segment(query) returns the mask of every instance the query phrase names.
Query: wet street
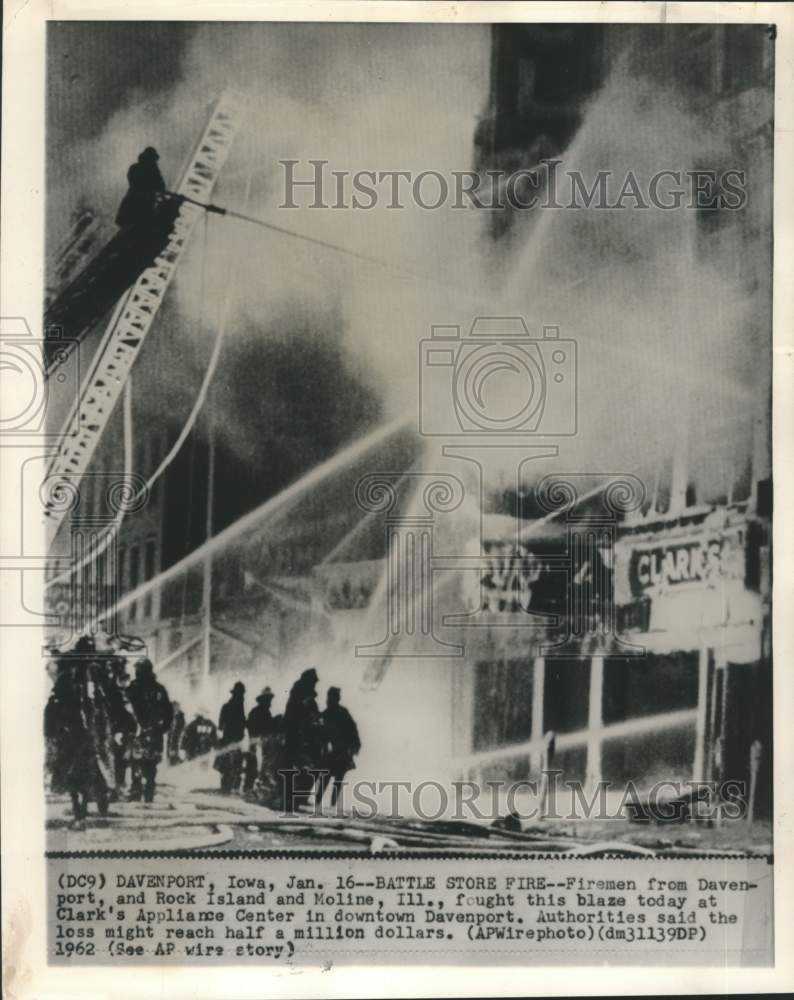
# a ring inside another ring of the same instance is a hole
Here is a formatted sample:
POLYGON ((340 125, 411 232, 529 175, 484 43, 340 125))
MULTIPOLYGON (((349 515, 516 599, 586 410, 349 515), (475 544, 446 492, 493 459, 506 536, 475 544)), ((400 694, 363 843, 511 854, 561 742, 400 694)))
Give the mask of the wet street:
POLYGON ((543 821, 517 832, 463 821, 427 821, 376 816, 368 819, 335 813, 287 815, 236 795, 221 794, 214 783, 214 771, 198 776, 203 780, 172 782, 181 770, 165 770, 153 804, 121 800, 111 804, 107 817, 99 816, 92 802, 84 830, 71 830, 71 804, 67 795, 47 794, 47 851, 253 851, 285 848, 321 852, 330 849, 377 855, 395 851, 451 851, 457 853, 553 854, 592 857, 614 854, 625 856, 683 856, 710 853, 730 854, 743 853, 772 854, 772 831, 769 823, 757 822, 750 826, 740 821, 716 827, 688 822, 679 824, 632 824, 625 820, 543 821))
MULTIPOLYGON (((223 795, 207 780, 205 787, 189 788, 159 782, 154 803, 119 801, 111 803, 107 817, 99 816, 92 802, 84 830, 69 829, 72 819, 69 796, 48 794, 46 808, 48 851, 156 851, 217 849, 222 850, 258 850, 282 847, 305 847, 307 829, 311 824, 328 822, 320 818, 285 815, 234 795, 223 795)), ((348 836, 335 836, 332 825, 313 833, 308 849, 321 849, 330 846, 369 851, 372 837, 364 837, 357 843, 348 836)))

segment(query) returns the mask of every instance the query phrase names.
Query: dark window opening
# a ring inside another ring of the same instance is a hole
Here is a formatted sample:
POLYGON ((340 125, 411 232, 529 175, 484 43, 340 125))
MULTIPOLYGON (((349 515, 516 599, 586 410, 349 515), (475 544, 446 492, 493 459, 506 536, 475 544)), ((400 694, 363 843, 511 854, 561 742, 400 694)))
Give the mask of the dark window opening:
POLYGON ((561 772, 556 779, 557 783, 561 785, 574 782, 584 782, 586 778, 587 764, 587 749, 584 745, 555 752, 551 766, 551 770, 561 772))
POLYGON ((667 730, 651 732, 628 737, 605 740, 602 746, 602 780, 619 783, 634 782, 638 790, 647 789, 655 783, 664 781, 685 782, 691 780, 695 751, 695 728, 694 724, 667 730))
POLYGON ((533 663, 526 660, 493 661, 477 663, 475 678, 473 750, 478 751, 492 749, 525 741, 531 738, 531 728, 533 685, 533 663))
MULTIPOLYGON (((154 540, 148 540, 145 549, 145 565, 144 569, 146 582, 150 580, 154 577, 156 568, 156 544, 154 540)), ((152 612, 152 603, 153 597, 151 589, 146 595, 144 601, 144 617, 149 618, 152 612)))
MULTIPOLYGON (((139 574, 140 570, 139 563, 139 559, 140 553, 137 545, 130 549, 129 585, 130 590, 134 590, 137 586, 139 582, 139 574)), ((135 621, 137 614, 137 601, 132 601, 129 607, 129 621, 135 621)))
POLYGON ((590 666, 589 659, 578 658, 550 658, 546 660, 544 691, 543 732, 568 733, 586 728, 588 721, 590 666))
POLYGON ((124 593, 126 581, 125 572, 126 574, 126 556, 127 554, 126 547, 122 546, 118 552, 117 582, 118 596, 120 596, 124 593))
POLYGON ((634 718, 697 707, 698 691, 698 652, 683 652, 670 656, 657 656, 650 654, 641 658, 606 658, 604 664, 603 707, 603 720, 606 725, 634 718))

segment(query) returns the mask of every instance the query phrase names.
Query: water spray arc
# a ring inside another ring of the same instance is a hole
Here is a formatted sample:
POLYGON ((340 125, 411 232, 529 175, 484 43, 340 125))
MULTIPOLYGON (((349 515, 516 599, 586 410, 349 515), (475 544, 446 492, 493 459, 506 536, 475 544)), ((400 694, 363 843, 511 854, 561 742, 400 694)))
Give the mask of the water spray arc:
POLYGON ((180 196, 182 200, 199 208, 210 214, 215 214, 249 224, 308 244, 317 246, 384 269, 400 277, 413 281, 429 284, 470 300, 474 298, 471 289, 441 281, 429 275, 414 272, 385 259, 357 251, 345 246, 278 225, 270 221, 214 204, 197 201, 188 197, 180 196))

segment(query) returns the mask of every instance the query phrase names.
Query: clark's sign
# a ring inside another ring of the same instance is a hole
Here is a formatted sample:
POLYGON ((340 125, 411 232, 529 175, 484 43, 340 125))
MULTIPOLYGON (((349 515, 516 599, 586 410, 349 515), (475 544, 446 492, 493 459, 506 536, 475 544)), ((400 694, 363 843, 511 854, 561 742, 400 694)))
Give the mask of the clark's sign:
POLYGON ((630 552, 628 571, 630 591, 636 597, 650 590, 673 588, 688 584, 708 584, 724 578, 742 578, 744 574, 744 548, 742 532, 737 531, 729 534, 710 535, 672 540, 668 542, 638 546, 630 552))

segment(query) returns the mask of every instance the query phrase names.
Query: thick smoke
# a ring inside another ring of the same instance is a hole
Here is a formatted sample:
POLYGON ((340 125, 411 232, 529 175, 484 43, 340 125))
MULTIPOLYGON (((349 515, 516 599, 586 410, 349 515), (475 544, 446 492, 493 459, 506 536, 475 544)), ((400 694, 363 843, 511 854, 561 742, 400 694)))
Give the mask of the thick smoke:
MULTIPOLYGON (((288 353, 291 330, 313 329, 315 337, 342 345, 344 367, 383 403, 384 418, 416 409, 418 343, 435 323, 460 323, 465 331, 476 314, 524 314, 535 334, 545 322, 579 343, 579 434, 561 445, 559 467, 648 473, 669 456, 676 442, 689 438, 690 461, 705 495, 717 495, 749 459, 752 421, 768 356, 768 286, 756 279, 768 263, 768 235, 762 223, 769 190, 759 164, 738 160, 728 136, 747 127, 746 121, 713 123, 693 110, 674 79, 645 79, 619 67, 585 111, 581 128, 564 156, 561 171, 580 170, 589 188, 598 170, 609 170, 617 183, 630 170, 644 183, 658 170, 747 169, 750 198, 746 208, 708 230, 691 210, 533 210, 517 220, 512 239, 496 249, 485 234, 487 215, 474 209, 387 209, 385 196, 373 210, 279 209, 284 199, 284 159, 299 160, 301 177, 309 176, 309 159, 327 159, 329 171, 436 170, 444 174, 471 168, 475 124, 487 101, 489 42, 487 27, 276 24, 197 27, 181 56, 181 81, 152 95, 134 91, 100 135, 80 145, 80 159, 98 205, 111 214, 123 189, 124 170, 145 144, 156 144, 168 180, 174 180, 217 95, 229 86, 250 95, 252 108, 215 195, 215 201, 389 262, 414 277, 227 219, 212 218, 200 226, 176 284, 178 314, 169 318, 170 362, 159 367, 165 406, 181 394, 189 401, 229 297, 229 334, 245 345, 275 339, 288 353)), ((251 453, 251 429, 244 426, 250 399, 226 380, 217 405, 223 409, 222 431, 244 456, 251 453)))
MULTIPOLYGON (((383 397, 387 416, 411 407, 415 393, 417 343, 433 322, 465 321, 472 307, 460 298, 478 283, 481 221, 476 211, 425 211, 409 204, 402 210, 388 210, 385 196, 373 210, 279 210, 284 198, 284 171, 279 160, 300 159, 299 175, 310 175, 309 159, 327 159, 329 170, 465 170, 471 167, 473 130, 487 93, 488 29, 481 26, 454 28, 389 25, 281 25, 214 25, 197 29, 182 59, 182 81, 156 100, 135 100, 114 115, 101 135, 81 146, 81 157, 93 180, 95 200, 110 215, 122 191, 126 168, 145 144, 157 145, 164 174, 171 183, 205 122, 208 106, 228 87, 249 96, 251 108, 213 199, 217 202, 391 263, 387 269, 228 219, 209 218, 206 237, 201 223, 175 285, 182 323, 169 323, 171 334, 191 357, 205 357, 222 315, 224 299, 230 296, 229 334, 250 339, 289 335, 291 314, 300 328, 308 315, 317 332, 343 344, 349 367, 383 397)), ((183 372, 164 369, 164 379, 183 382, 183 372)))
POLYGON ((610 195, 614 199, 628 170, 635 174, 642 189, 659 170, 740 169, 747 173, 748 202, 740 211, 720 211, 718 220, 692 210, 635 209, 630 198, 624 210, 597 208, 540 212, 527 221, 522 244, 513 246, 505 289, 507 308, 532 312, 541 322, 554 324, 579 343, 579 434, 561 447, 561 464, 591 471, 640 471, 648 477, 686 442, 690 474, 700 501, 723 495, 750 459, 753 422, 764 402, 765 368, 769 363, 770 291, 764 275, 770 266, 770 244, 765 219, 769 209, 770 183, 762 164, 738 153, 728 136, 752 131, 753 121, 736 119, 718 126, 692 112, 672 81, 641 79, 618 68, 585 112, 581 128, 557 171, 580 170, 591 189, 598 170, 610 171, 610 195))

